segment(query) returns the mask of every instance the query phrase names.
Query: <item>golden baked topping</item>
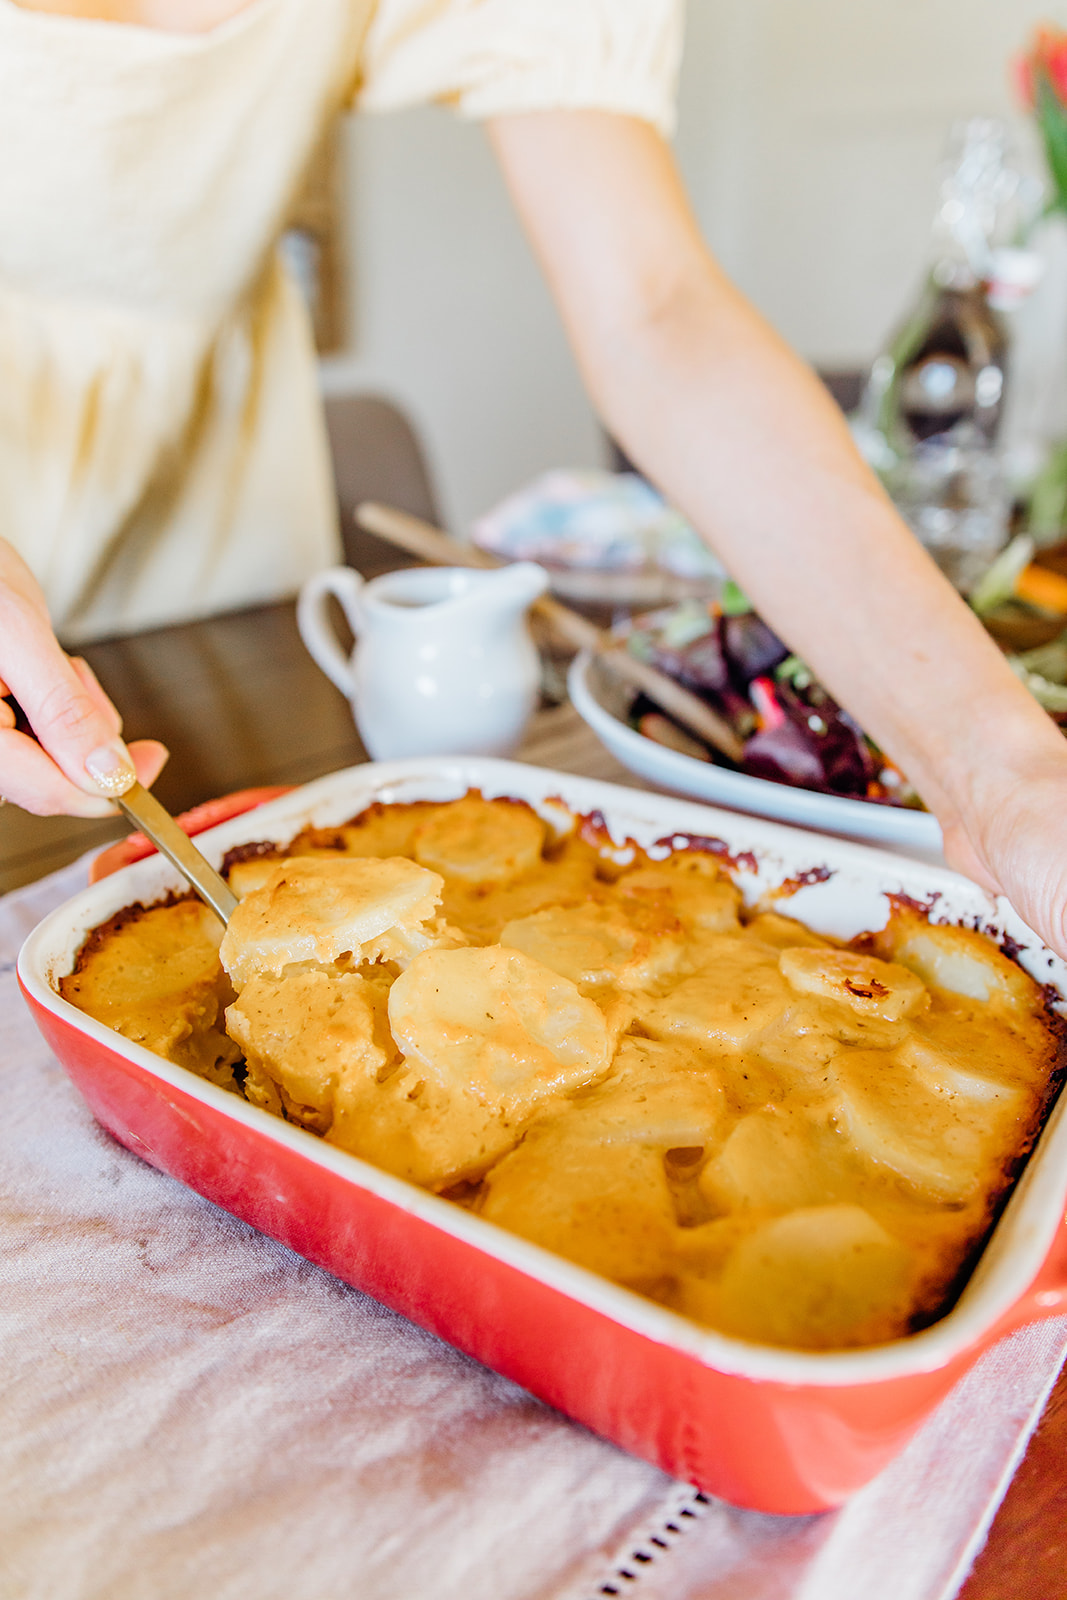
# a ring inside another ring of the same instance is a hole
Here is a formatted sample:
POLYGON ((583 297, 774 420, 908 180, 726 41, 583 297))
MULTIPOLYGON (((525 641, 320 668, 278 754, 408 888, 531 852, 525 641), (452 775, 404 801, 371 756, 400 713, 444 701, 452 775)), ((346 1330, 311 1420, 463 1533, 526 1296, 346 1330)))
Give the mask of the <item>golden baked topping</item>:
POLYGON ((779 967, 791 987, 799 993, 812 995, 841 1004, 862 1016, 876 1016, 892 1023, 928 1007, 929 997, 923 982, 904 966, 847 951, 793 947, 784 949, 779 958, 779 967))
POLYGON ((62 997, 132 1041, 225 1087, 236 1087, 231 1067, 242 1058, 240 1048, 223 1032, 223 1011, 234 991, 219 963, 220 922, 199 900, 191 899, 146 909, 139 907, 120 913, 92 935, 81 951, 76 971, 59 982, 62 997))
POLYGON ((316 968, 290 966, 280 975, 261 973, 250 979, 225 1015, 228 1031, 244 1052, 247 1069, 245 1097, 276 1111, 280 1104, 291 1118, 324 1134, 332 1126, 338 1095, 348 1103, 361 1088, 370 1094, 398 1054, 389 1033, 386 1011, 388 991, 356 973, 329 974, 316 968))
POLYGON ((507 923, 500 933, 500 943, 525 952, 574 983, 594 988, 612 984, 624 989, 647 989, 679 966, 684 954, 684 935, 679 922, 637 902, 628 907, 618 902, 569 908, 550 907, 507 923))
POLYGON ((278 974, 290 963, 311 960, 329 965, 348 955, 353 961, 407 958, 432 944, 440 931, 429 926, 439 909, 442 881, 437 875, 405 859, 349 859, 335 855, 331 857, 299 857, 273 863, 262 884, 247 894, 233 913, 222 940, 220 955, 227 972, 238 987, 260 972, 278 974))
POLYGON ((571 983, 521 952, 494 947, 426 951, 396 980, 389 995, 389 1020, 393 1035, 406 1059, 424 1069, 441 1088, 461 1089, 509 1116, 526 1115, 546 1096, 572 1091, 603 1075, 610 1063, 608 1029, 603 1013, 571 983))
POLYGON ((422 866, 465 884, 494 886, 511 882, 539 865, 546 834, 544 823, 529 807, 488 802, 473 794, 448 807, 435 810, 414 832, 413 855, 422 866))
POLYGON ((62 993, 103 1022, 377 1166, 448 1195, 540 1245, 739 1338, 826 1350, 896 1339, 937 1316, 955 1291, 1038 1127, 1059 1067, 1059 1038, 1040 987, 988 939, 973 930, 937 926, 906 902, 895 906, 886 928, 843 947, 771 909, 744 910, 740 892, 711 854, 682 848, 663 860, 598 853, 595 827, 557 835, 527 805, 470 795, 452 804, 378 805, 342 828, 304 830, 283 860, 250 850, 232 869, 244 895, 221 947, 237 996, 216 956, 213 920, 191 900, 121 913, 91 937, 62 993))

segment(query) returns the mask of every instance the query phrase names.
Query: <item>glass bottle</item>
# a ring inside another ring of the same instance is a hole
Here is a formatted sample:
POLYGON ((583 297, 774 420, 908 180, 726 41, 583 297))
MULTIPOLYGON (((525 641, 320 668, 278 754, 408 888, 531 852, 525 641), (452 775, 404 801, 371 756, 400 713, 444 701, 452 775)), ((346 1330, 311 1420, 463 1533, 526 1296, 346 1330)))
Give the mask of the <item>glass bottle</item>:
POLYGON ((1011 499, 997 447, 1008 374, 1009 332, 999 305, 1002 276, 1014 252, 1003 249, 1014 225, 1022 180, 1005 160, 1005 131, 990 119, 973 119, 954 128, 933 229, 932 260, 918 302, 873 365, 854 424, 858 442, 888 488, 903 516, 952 581, 966 593, 1007 539, 1011 499))

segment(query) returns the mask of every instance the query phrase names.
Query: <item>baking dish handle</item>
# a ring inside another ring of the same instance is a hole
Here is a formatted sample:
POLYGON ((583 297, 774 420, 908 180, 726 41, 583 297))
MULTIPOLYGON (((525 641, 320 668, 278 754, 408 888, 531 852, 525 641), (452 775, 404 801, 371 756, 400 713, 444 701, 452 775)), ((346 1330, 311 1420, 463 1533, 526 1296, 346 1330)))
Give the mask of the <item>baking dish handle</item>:
MULTIPOLYGON (((251 810, 269 801, 291 792, 291 785, 243 789, 203 803, 176 817, 177 824, 190 837, 251 810)), ((89 883, 96 883, 129 864, 154 853, 155 847, 139 832, 135 832, 99 853, 89 866, 89 883)))

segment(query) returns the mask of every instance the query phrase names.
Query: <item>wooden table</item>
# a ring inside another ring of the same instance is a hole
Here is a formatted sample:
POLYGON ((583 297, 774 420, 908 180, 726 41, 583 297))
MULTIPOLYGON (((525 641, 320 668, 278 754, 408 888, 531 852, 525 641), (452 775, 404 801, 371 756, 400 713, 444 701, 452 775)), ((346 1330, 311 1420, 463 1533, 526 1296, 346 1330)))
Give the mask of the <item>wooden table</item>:
MULTIPOLYGON (((85 654, 124 716, 127 737, 161 737, 171 750, 171 760, 155 787, 160 799, 175 812, 240 787, 301 782, 366 759, 343 698, 311 663, 298 637, 292 605, 280 604, 89 647, 85 654)), ((1060 1381, 995 1522, 988 1543, 961 1593, 961 1600, 1067 1600, 1067 1374, 1060 1381)), ((32 880, 126 831, 125 823, 30 817, 10 806, 0 809, 0 893, 32 880)), ((635 786, 637 781, 602 748, 568 706, 538 713, 520 755, 525 761, 635 786)))

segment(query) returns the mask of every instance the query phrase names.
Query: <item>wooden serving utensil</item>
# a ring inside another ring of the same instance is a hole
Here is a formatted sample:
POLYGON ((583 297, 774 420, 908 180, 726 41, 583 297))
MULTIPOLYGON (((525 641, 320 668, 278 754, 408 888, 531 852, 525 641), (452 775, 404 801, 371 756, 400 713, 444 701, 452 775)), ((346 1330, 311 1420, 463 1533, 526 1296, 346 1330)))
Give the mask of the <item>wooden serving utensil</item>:
MULTIPOLYGON (((671 717, 737 765, 743 758, 743 745, 727 722, 700 698, 652 666, 632 655, 616 637, 555 599, 544 595, 533 603, 532 608, 570 649, 591 651, 612 675, 641 691, 671 717)), ((491 569, 506 564, 476 547, 460 543, 418 517, 374 502, 363 502, 354 512, 358 526, 430 564, 491 569)))

